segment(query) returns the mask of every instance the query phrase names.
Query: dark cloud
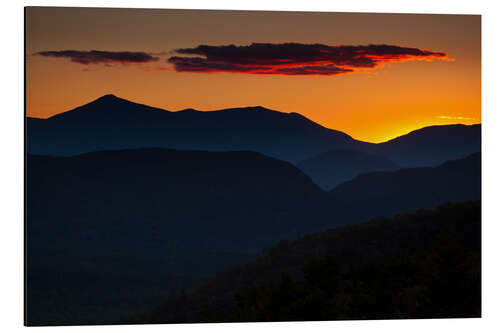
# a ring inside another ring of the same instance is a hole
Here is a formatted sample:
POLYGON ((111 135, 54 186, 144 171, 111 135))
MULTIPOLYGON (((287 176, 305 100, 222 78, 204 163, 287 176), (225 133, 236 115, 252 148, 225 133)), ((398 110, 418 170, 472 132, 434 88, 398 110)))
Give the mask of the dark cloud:
POLYGON ((64 50, 62 51, 46 51, 35 53, 35 55, 60 58, 67 58, 74 62, 85 65, 92 64, 98 64, 102 63, 106 64, 115 63, 120 63, 124 64, 131 63, 144 63, 158 61, 159 58, 144 52, 133 52, 123 51, 119 52, 107 51, 98 51, 96 50, 88 51, 64 50))
POLYGON ((168 59, 170 63, 174 64, 174 68, 178 71, 203 72, 255 72, 264 71, 269 68, 266 66, 260 66, 255 64, 251 66, 247 66, 228 62, 216 61, 210 61, 210 60, 198 57, 177 57, 175 56, 168 59))
POLYGON ((348 68, 343 68, 337 67, 333 65, 323 65, 321 66, 305 66, 297 67, 279 68, 275 70, 275 74, 294 75, 333 75, 344 74, 349 73, 354 71, 348 68))
POLYGON ((392 45, 378 45, 356 46, 343 45, 331 46, 319 44, 284 43, 280 44, 264 43, 254 43, 247 46, 224 45, 218 46, 200 45, 194 48, 188 48, 176 49, 177 53, 189 56, 171 56, 167 61, 173 64, 176 71, 183 72, 227 72, 255 74, 308 75, 338 75, 353 72, 357 70, 374 68, 383 63, 416 60, 432 60, 437 59, 450 60, 446 53, 392 45))

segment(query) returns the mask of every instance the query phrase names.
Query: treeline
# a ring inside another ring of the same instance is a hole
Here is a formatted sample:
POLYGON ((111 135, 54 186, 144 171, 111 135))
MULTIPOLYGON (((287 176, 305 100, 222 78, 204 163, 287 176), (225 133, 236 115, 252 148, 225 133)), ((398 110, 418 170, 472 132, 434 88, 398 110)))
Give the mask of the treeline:
MULTIPOLYGON (((468 250, 455 243, 449 243, 419 255, 402 257, 389 261, 374 260, 363 264, 357 265, 348 273, 341 273, 338 261, 335 257, 327 257, 315 260, 304 267, 304 282, 295 282, 288 273, 283 273, 280 280, 267 283, 249 289, 240 294, 236 294, 236 310, 228 316, 226 320, 243 321, 296 321, 329 320, 384 319, 480 317, 481 313, 479 251, 468 250)), ((225 314, 218 318, 224 320, 225 314)))
POLYGON ((158 323, 252 321, 285 321, 371 319, 481 317, 481 220, 480 201, 455 204, 445 204, 433 210, 421 210, 415 213, 400 215, 390 219, 377 217, 366 223, 345 226, 302 237, 293 242, 281 241, 276 247, 265 250, 263 255, 254 261, 219 274, 203 286, 193 291, 179 293, 154 310, 129 322, 158 323))

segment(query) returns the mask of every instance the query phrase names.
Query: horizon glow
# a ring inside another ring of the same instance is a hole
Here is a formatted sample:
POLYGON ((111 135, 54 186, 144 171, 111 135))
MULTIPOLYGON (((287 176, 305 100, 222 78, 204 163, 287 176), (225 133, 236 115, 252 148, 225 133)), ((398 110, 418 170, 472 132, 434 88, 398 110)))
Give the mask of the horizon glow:
POLYGON ((131 101, 168 110, 196 109, 214 110, 257 105, 287 113, 296 112, 325 127, 341 131, 359 140, 376 143, 385 141, 426 126, 462 123, 468 125, 481 123, 481 17, 473 15, 436 15, 226 11, 29 7, 26 16, 26 112, 29 117, 47 118, 85 104, 103 95, 111 93, 131 101), (296 58, 277 57, 286 46, 296 58), (325 61, 318 52, 331 52, 334 62, 325 61), (348 57, 338 55, 343 46, 352 46, 348 57), (222 46, 235 45, 237 53, 229 53, 222 46), (239 46, 245 47, 247 57, 237 58, 241 53, 239 46), (412 55, 400 56, 394 52, 406 52, 412 55), (263 73, 249 75, 256 68, 263 73), (199 45, 212 46, 208 51, 199 45), (379 55, 362 56, 375 52, 379 55), (256 47, 251 43, 264 43, 256 47), (383 49, 381 45, 393 47, 383 49))

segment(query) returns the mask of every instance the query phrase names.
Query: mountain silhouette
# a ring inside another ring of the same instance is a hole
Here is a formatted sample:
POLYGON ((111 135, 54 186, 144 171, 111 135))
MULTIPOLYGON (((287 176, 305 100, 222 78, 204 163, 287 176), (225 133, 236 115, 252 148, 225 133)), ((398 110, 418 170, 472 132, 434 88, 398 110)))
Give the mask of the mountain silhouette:
POLYGON ((144 311, 168 296, 172 292, 197 286, 210 276, 231 266, 254 259, 262 249, 282 239, 292 240, 303 234, 327 229, 340 225, 361 222, 375 216, 389 216, 409 210, 432 207, 443 202, 480 199, 480 153, 433 168, 420 168, 364 174, 338 186, 329 193, 322 190, 307 176, 290 163, 248 151, 223 152, 185 151, 151 148, 145 149, 94 152, 70 157, 27 155, 26 192, 27 282, 29 291, 27 307, 29 325, 93 324, 108 323, 128 314, 144 311), (125 304, 121 306, 105 306, 105 304, 125 304))
POLYGON ((396 171, 374 172, 359 175, 355 178, 339 185, 329 192, 330 200, 352 214, 350 218, 361 219, 367 219, 374 216, 389 216, 422 208, 430 208, 446 202, 456 202, 481 199, 481 153, 474 153, 463 159, 449 161, 436 167, 410 168, 400 169, 396 171))
MULTIPOLYGON (((67 225, 68 219, 88 221, 99 228, 107 228, 112 221, 120 221, 123 233, 129 227, 133 229, 148 220, 155 221, 163 232, 185 232, 189 237, 183 237, 185 250, 215 248, 254 250, 279 239, 331 226, 323 222, 326 216, 330 222, 338 217, 337 225, 362 221, 366 216, 356 217, 361 213, 370 217, 378 215, 387 216, 406 211, 432 207, 445 202, 480 199, 481 153, 475 153, 466 158, 447 162, 437 167, 410 168, 389 172, 374 172, 362 174, 339 185, 329 192, 323 191, 306 175, 289 163, 254 152, 216 152, 171 150, 159 148, 95 152, 69 157, 56 157, 27 155, 27 208, 32 221, 50 221, 45 227, 58 228, 58 222, 67 225)), ((91 225, 76 224, 86 230, 91 225)), ((33 226, 40 227, 42 222, 36 222, 33 226)), ((129 237, 138 237, 132 232, 129 237)), ((55 239, 58 243, 64 239, 55 239)))
POLYGON ((325 128, 296 113, 283 113, 259 106, 204 112, 191 109, 172 112, 128 101, 112 95, 106 95, 90 103, 46 119, 26 118, 26 179, 27 297, 27 325, 105 324, 130 314, 145 311, 174 292, 198 286, 209 277, 232 266, 253 260, 261 250, 280 240, 292 240, 306 233, 315 232, 341 225, 359 223, 375 216, 390 216, 447 202, 480 199, 480 153, 465 157, 480 150, 480 126, 449 125, 424 128, 382 144, 360 142, 341 132, 325 128))
POLYGON ((289 163, 252 152, 223 152, 181 151, 153 148, 147 149, 96 152, 70 157, 27 156, 27 203, 27 281, 29 292, 27 304, 28 325, 105 324, 127 314, 144 310, 159 302, 172 291, 196 286, 209 276, 234 264, 252 260, 261 249, 282 238, 294 238, 301 233, 318 228, 319 219, 304 222, 325 195, 309 178, 289 163))
POLYGON ((253 260, 261 250, 281 240, 292 240, 304 234, 346 224, 359 223, 375 216, 388 216, 422 208, 430 208, 445 202, 480 199, 480 153, 456 160, 480 149, 480 125, 472 126, 454 125, 425 128, 382 144, 372 144, 355 140, 348 135, 319 125, 297 113, 283 113, 258 106, 205 112, 189 109, 173 112, 131 102, 112 95, 106 95, 90 103, 47 119, 27 118, 26 123, 27 165, 26 176, 27 298, 27 325, 105 324, 131 314, 145 311, 160 302, 173 292, 198 286, 211 276, 232 266, 253 260), (380 172, 371 171, 437 164, 441 165, 380 172), (316 184, 328 189, 339 184, 328 193, 316 184))
POLYGON ((339 184, 353 178, 359 174, 374 171, 386 171, 395 170, 399 168, 397 164, 382 156, 362 152, 355 150, 330 150, 298 163, 297 167, 312 178, 316 183, 326 190, 330 190, 339 184))
POLYGON ((473 153, 481 151, 481 124, 471 125, 458 125, 431 126, 416 130, 409 133, 386 142, 368 147, 370 152, 379 154, 387 157, 396 163, 404 167, 411 167, 434 166, 441 164, 449 160, 463 158, 473 153))
MULTIPOLYGON (((82 219, 94 222, 101 220, 99 227, 106 228, 110 219, 120 219, 124 230, 135 220, 155 219, 164 232, 175 230, 188 233, 190 237, 195 237, 192 244, 183 236, 185 249, 224 247, 232 247, 233 243, 239 247, 260 248, 265 239, 275 240, 296 228, 294 215, 326 195, 309 178, 291 164, 253 152, 217 152, 169 150, 160 148, 114 151, 101 151, 70 157, 50 157, 34 155, 28 155, 28 186, 30 215, 52 221, 47 227, 55 226, 58 220, 66 224, 69 219, 82 219)), ((137 237, 136 233, 129 236, 137 237)))
POLYGON ((286 113, 270 110, 260 106, 204 112, 191 109, 176 112, 172 112, 135 103, 110 95, 106 95, 90 103, 66 112, 58 114, 47 119, 27 118, 27 151, 32 154, 69 156, 92 151, 156 147, 190 150, 224 151, 249 150, 288 161, 296 162, 331 148, 364 145, 368 144, 354 140, 347 134, 326 128, 296 113, 286 113))
MULTIPOLYGON (((328 152, 336 150, 353 150, 384 157, 403 167, 436 166, 448 160, 460 158, 481 150, 481 125, 451 125, 426 127, 381 144, 375 144, 358 141, 342 132, 326 128, 297 113, 286 113, 267 109, 261 106, 227 109, 216 111, 200 111, 189 109, 173 112, 136 103, 109 94, 101 97, 90 103, 45 119, 26 118, 26 140, 28 153, 45 155, 66 156, 101 150, 112 150, 157 147, 188 150, 223 151, 248 150, 257 152, 297 164, 309 159, 311 169, 303 164, 302 169, 322 186, 329 188, 339 182, 351 179, 352 172, 347 172, 348 164, 341 170, 334 170, 337 176, 326 175, 323 171, 331 168, 333 161, 328 152), (318 164, 324 159, 325 165, 318 164), (327 154, 316 159, 319 154, 327 154)), ((371 161, 360 172, 381 170, 379 162, 371 161), (372 164, 376 169, 369 169, 372 164)), ((343 165, 343 161, 336 161, 336 165, 343 165)), ((351 169, 358 170, 355 162, 351 169)))

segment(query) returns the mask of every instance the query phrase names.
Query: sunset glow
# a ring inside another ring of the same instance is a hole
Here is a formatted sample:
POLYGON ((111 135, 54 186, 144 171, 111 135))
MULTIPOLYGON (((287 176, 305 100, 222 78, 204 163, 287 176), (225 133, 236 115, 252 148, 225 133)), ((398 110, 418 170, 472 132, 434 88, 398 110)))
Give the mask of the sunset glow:
POLYGON ((344 132, 359 140, 374 142, 382 142, 425 126, 461 123, 474 124, 481 122, 480 47, 480 17, 457 15, 408 15, 284 12, 165 10, 135 10, 71 8, 28 8, 27 13, 26 86, 27 116, 46 118, 87 103, 105 94, 114 94, 122 98, 172 111, 192 108, 205 111, 236 107, 261 105, 267 108, 284 112, 296 112, 326 127, 344 132))

